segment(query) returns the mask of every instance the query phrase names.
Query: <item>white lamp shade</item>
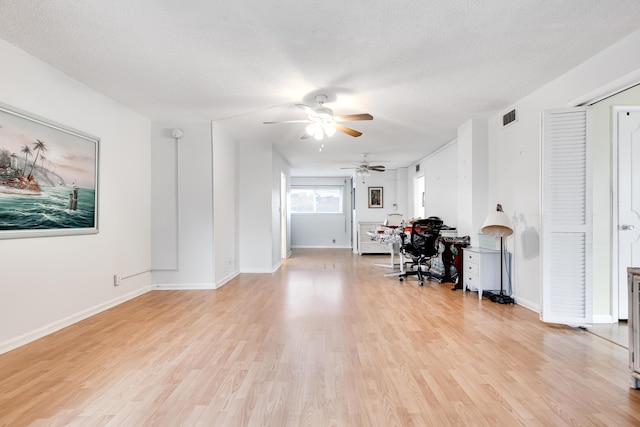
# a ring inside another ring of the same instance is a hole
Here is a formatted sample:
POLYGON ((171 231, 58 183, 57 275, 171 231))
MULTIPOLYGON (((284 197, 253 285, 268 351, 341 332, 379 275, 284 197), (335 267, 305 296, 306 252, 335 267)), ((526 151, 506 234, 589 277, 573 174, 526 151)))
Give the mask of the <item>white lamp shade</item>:
POLYGON ((513 232, 511 221, 508 215, 502 211, 494 211, 489 214, 485 220, 481 230, 484 234, 496 237, 505 237, 510 236, 513 232))

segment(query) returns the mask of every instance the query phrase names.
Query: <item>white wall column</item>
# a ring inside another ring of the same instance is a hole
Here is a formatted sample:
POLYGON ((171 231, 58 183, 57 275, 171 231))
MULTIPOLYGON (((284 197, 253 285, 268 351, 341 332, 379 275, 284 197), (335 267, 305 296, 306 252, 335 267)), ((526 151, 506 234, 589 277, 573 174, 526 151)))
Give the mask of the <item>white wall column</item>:
POLYGON ((458 141, 457 145, 458 173, 457 185, 458 193, 458 236, 470 235, 472 246, 478 246, 478 234, 482 224, 489 210, 489 205, 487 200, 488 188, 488 124, 486 119, 472 119, 458 128, 458 141))

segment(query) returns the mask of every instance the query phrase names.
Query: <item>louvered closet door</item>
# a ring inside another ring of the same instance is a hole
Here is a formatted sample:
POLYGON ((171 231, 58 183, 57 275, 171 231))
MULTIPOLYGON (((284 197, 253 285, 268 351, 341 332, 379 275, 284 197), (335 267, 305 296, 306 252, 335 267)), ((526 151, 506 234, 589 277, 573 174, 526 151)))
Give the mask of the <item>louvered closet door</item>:
POLYGON ((588 108, 571 108, 544 111, 543 118, 542 158, 542 308, 541 319, 546 322, 567 324, 576 326, 588 324, 592 321, 592 229, 591 150, 588 108))

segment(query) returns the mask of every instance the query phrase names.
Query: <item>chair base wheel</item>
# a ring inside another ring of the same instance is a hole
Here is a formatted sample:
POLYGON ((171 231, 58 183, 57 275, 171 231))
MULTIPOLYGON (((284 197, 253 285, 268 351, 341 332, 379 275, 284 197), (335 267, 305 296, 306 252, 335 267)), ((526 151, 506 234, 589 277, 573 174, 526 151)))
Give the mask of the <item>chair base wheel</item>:
POLYGON ((400 277, 399 280, 401 282, 405 281, 404 280, 404 278, 400 277))

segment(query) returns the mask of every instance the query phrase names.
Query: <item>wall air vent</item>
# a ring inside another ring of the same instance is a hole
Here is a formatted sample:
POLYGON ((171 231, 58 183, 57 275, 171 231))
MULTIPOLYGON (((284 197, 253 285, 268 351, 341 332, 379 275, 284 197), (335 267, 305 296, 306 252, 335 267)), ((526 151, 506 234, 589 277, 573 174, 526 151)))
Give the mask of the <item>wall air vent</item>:
POLYGON ((516 121, 517 117, 516 116, 516 110, 514 109, 503 115, 503 127, 508 125, 516 121))
POLYGON ((415 171, 416 173, 420 171, 420 164, 418 164, 420 163, 416 164, 415 169, 415 171))

